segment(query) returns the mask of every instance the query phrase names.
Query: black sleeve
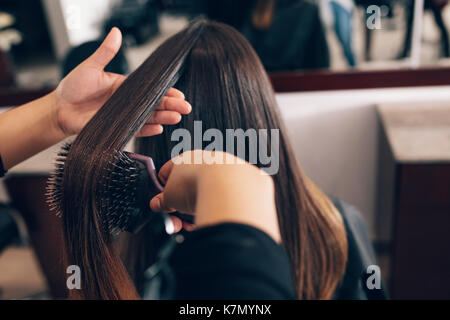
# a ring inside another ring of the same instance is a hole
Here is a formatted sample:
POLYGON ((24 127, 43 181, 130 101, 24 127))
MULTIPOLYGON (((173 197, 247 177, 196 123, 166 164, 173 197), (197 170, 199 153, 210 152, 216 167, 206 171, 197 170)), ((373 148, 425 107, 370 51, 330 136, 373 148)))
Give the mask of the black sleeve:
POLYGON ((348 252, 347 263, 344 277, 336 291, 334 298, 340 300, 376 300, 387 299, 388 295, 383 286, 379 289, 368 289, 366 283, 368 275, 367 270, 368 266, 377 264, 373 247, 368 235, 369 235, 367 224, 360 212, 354 207, 337 198, 330 196, 330 198, 342 216, 346 230, 348 246, 348 252))
POLYGON ((261 230, 246 225, 231 223, 226 223, 196 230, 186 235, 184 242, 176 248, 171 257, 170 264, 176 279, 175 299, 295 299, 295 297, 288 258, 285 250, 261 230))
POLYGON ((3 161, 2 160, 2 159, 0 155, 0 177, 3 177, 6 173, 8 171, 4 169, 3 161))

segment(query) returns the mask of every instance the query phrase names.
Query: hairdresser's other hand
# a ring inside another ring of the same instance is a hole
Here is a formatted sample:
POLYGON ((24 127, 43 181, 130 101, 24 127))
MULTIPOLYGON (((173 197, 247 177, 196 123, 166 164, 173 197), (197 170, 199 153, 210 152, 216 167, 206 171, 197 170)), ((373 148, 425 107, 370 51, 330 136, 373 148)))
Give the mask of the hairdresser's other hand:
MULTIPOLYGON (((158 176, 165 185, 164 191, 153 198, 150 203, 150 207, 154 211, 172 212, 177 211, 182 213, 195 215, 195 228, 227 222, 233 222, 251 225, 264 231, 277 241, 281 239, 279 231, 276 211, 273 180, 260 169, 230 154, 199 150, 185 152, 179 156, 167 162, 161 169, 158 176)), ((176 229, 182 227, 173 219, 176 229)))
MULTIPOLYGON (((121 32, 117 28, 113 28, 98 49, 87 59, 70 72, 59 84, 54 95, 56 100, 54 113, 57 125, 63 134, 67 136, 79 133, 86 124, 122 83, 126 78, 126 76, 103 71, 106 65, 110 62, 119 50, 122 42, 121 32)), ((162 100, 160 104, 137 136, 149 136, 160 134, 163 130, 162 125, 176 124, 180 121, 182 114, 188 114, 191 110, 191 106, 185 101, 184 94, 177 89, 171 88, 162 100)))

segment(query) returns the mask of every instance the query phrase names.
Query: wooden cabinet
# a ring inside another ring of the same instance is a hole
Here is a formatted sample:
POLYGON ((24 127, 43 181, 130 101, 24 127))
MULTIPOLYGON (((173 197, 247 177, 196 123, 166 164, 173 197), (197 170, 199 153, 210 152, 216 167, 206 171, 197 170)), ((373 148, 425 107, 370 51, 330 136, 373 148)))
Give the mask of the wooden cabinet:
POLYGON ((411 105, 382 105, 378 107, 380 126, 377 209, 377 237, 390 245, 390 279, 389 284, 391 297, 395 299, 450 299, 450 103, 423 103, 411 105))

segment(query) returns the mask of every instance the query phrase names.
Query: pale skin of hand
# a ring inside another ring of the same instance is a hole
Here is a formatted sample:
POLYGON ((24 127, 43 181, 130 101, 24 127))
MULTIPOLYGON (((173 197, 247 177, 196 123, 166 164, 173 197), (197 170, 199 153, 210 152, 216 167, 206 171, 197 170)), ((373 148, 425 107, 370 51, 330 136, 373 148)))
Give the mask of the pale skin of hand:
MULTIPOLYGON (((122 83, 127 78, 123 75, 109 73, 104 71, 105 66, 111 61, 120 48, 122 39, 119 29, 113 28, 96 52, 78 66, 63 79, 55 90, 43 97, 11 110, 0 115, 0 151, 5 169, 9 169, 22 161, 72 135, 79 133, 86 124, 122 83)), ((138 134, 138 137, 160 134, 163 130, 163 125, 177 124, 181 119, 181 115, 189 113, 193 108, 185 100, 184 94, 177 89, 171 88, 138 134)))

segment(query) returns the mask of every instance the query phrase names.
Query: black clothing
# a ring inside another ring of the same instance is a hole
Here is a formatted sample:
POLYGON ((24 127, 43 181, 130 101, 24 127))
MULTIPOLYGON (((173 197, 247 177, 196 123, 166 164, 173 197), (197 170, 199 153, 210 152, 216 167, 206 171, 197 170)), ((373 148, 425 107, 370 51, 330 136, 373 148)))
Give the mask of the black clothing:
POLYGON ((154 277, 147 283, 143 299, 231 299, 235 300, 246 299, 277 299, 284 300, 296 298, 290 271, 290 264, 285 250, 263 231, 247 225, 232 223, 225 223, 203 228, 185 234, 184 241, 180 244, 176 244, 176 240, 165 245, 160 251, 160 260, 146 271, 147 278, 154 277))
POLYGON ((203 228, 186 236, 186 240, 176 249, 171 259, 171 265, 174 271, 177 281, 175 299, 295 299, 292 279, 290 275, 290 264, 285 250, 264 232, 258 229, 245 225, 229 223, 203 228))
POLYGON ((243 27, 241 31, 255 49, 267 71, 285 71, 329 68, 330 64, 330 60, 325 28, 322 24, 318 7, 316 4, 305 1, 280 1, 276 9, 272 23, 267 30, 261 30, 254 27, 250 21, 243 27))
POLYGON ((247 21, 249 21, 256 2, 256 0, 213 0, 215 1, 207 0, 203 0, 199 2, 201 7, 200 12, 204 13, 210 20, 218 21, 229 25, 239 30, 240 30, 247 21))
MULTIPOLYGON (((177 244, 174 236, 159 251, 158 262, 147 270, 145 278, 149 280, 144 286, 145 290, 142 295, 144 299, 296 299, 293 285, 288 258, 284 249, 263 232, 249 226, 229 223, 200 229, 186 234, 183 244, 177 244)), ((337 300, 347 300, 385 299, 387 296, 383 288, 368 290, 366 283, 368 277, 367 266, 376 265, 374 252, 368 236, 367 225, 357 209, 334 197, 329 197, 342 215, 347 234, 348 248, 348 258, 344 276, 333 297, 337 300)))
POLYGON ((286 71, 329 68, 330 64, 329 50, 324 26, 322 24, 318 7, 314 2, 296 0, 277 0, 272 22, 268 29, 261 30, 254 27, 252 21, 252 17, 256 1, 252 0, 203 0, 205 14, 210 19, 231 25, 243 34, 255 49, 267 71, 286 71))
POLYGON ((0 155, 0 177, 3 177, 6 173, 8 171, 4 169, 3 161, 2 160, 2 159, 0 155))
POLYGON ((369 235, 367 225, 364 219, 356 208, 334 197, 329 196, 335 206, 342 215, 347 234, 348 248, 348 255, 346 269, 342 282, 335 292, 334 299, 341 300, 358 300, 387 299, 387 294, 383 289, 375 289, 369 290, 366 285, 367 273, 367 267, 371 265, 376 265, 376 260, 373 248, 368 236, 369 235))
MULTIPOLYGON (((445 7, 446 2, 439 3, 435 3, 435 1, 429 0, 424 0, 424 10, 431 10, 434 16, 435 22, 440 31, 441 35, 441 55, 444 57, 450 57, 450 44, 448 39, 449 37, 448 32, 443 18, 442 11, 444 5, 445 7)), ((414 11, 415 1, 413 0, 405 3, 406 19, 406 31, 405 38, 402 51, 399 57, 403 58, 407 57, 410 53, 412 37, 413 22, 414 16, 414 11)))

